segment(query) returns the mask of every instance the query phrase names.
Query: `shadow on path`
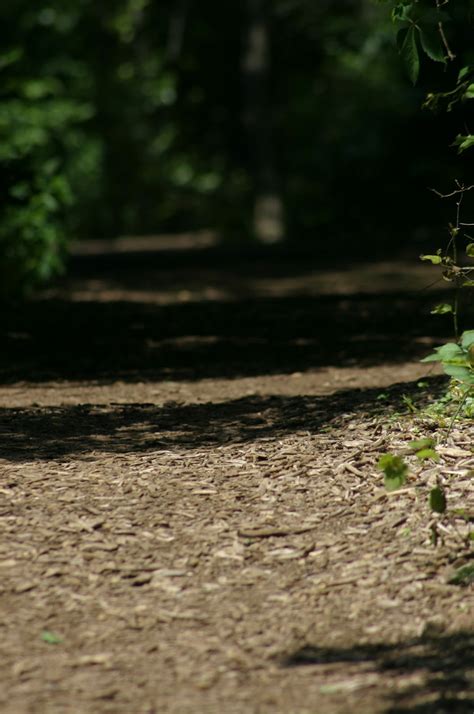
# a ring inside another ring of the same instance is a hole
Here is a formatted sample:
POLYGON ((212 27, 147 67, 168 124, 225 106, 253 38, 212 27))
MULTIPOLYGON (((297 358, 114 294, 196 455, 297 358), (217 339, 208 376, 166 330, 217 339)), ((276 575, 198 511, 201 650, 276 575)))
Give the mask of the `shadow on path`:
MULTIPOLYGON (((278 439, 299 431, 314 433, 353 417, 387 415, 395 409, 404 408, 402 395, 416 389, 414 384, 403 383, 382 391, 388 394, 388 401, 379 401, 380 389, 345 390, 326 396, 250 396, 224 402, 186 405, 171 403, 162 407, 151 404, 97 406, 88 404, 76 406, 53 407, 7 408, 0 409, 0 458, 15 461, 59 458, 72 454, 86 454, 95 450, 119 453, 134 453, 173 448, 189 449, 233 443, 243 443, 267 438, 278 439)), ((431 378, 429 391, 418 393, 419 404, 426 403, 444 382, 444 378, 431 378)))
POLYGON ((284 667, 314 666, 341 663, 369 663, 377 673, 399 676, 420 675, 424 683, 413 684, 403 691, 386 695, 392 700, 385 710, 385 714, 471 714, 474 710, 474 632, 461 632, 453 634, 430 636, 424 636, 394 645, 382 644, 357 645, 349 648, 328 648, 308 645, 290 655, 283 663, 284 667))
POLYGON ((388 362, 393 363, 416 359, 427 353, 430 344, 442 342, 446 326, 444 321, 423 317, 443 294, 415 295, 408 293, 305 297, 257 297, 235 301, 201 301, 161 305, 137 302, 75 301, 54 299, 37 300, 4 315, 0 327, 0 383, 10 383, 20 380, 41 382, 58 379, 90 379, 109 382, 119 379, 131 382, 157 380, 195 380, 207 377, 235 378, 259 375, 284 374, 327 366, 370 366, 388 362))

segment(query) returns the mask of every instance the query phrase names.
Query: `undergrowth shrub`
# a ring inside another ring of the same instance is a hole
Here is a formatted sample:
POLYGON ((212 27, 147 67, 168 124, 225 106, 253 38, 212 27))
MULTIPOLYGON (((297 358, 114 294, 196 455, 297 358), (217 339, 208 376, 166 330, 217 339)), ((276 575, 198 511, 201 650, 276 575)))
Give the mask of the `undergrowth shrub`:
MULTIPOLYGON (((424 107, 436 112, 443 111, 459 113, 460 126, 466 127, 465 115, 474 97, 474 56, 471 49, 474 12, 471 0, 379 0, 390 4, 392 17, 397 29, 397 43, 409 77, 413 84, 417 83, 422 66, 428 59, 444 66, 442 76, 437 78, 438 87, 427 94, 424 107)), ((454 340, 436 348, 423 362, 439 362, 450 379, 449 390, 436 406, 438 413, 444 416, 451 411, 448 436, 456 418, 462 414, 466 419, 474 417, 474 332, 472 320, 472 299, 474 284, 474 239, 469 232, 473 222, 465 222, 461 213, 465 197, 474 187, 459 180, 453 190, 447 193, 435 191, 441 199, 453 199, 456 205, 455 220, 449 224, 446 245, 438 249, 432 254, 420 256, 422 260, 430 262, 441 269, 441 278, 453 285, 453 300, 434 306, 432 313, 438 315, 451 315, 453 322, 454 340)), ((379 461, 379 468, 384 474, 384 483, 388 491, 396 491, 404 486, 410 470, 403 457, 397 454, 384 454, 379 461)), ((447 510, 448 501, 442 481, 438 475, 437 482, 428 492, 428 503, 434 518, 430 524, 432 541, 436 546, 440 535, 436 514, 442 517, 447 510)), ((432 438, 411 442, 407 445, 420 461, 435 462, 439 459, 435 442, 432 438)), ((454 140, 453 146, 462 154, 474 146, 474 135, 464 128, 454 140)), ((456 573, 453 584, 467 584, 474 580, 474 567, 470 565, 456 573)), ((474 540, 474 531, 469 529, 463 543, 469 549, 474 540)), ((431 415, 437 416, 432 407, 431 415)))
MULTIPOLYGON (((427 59, 443 65, 443 73, 430 82, 437 82, 438 87, 428 92, 423 107, 436 111, 458 112, 460 125, 468 127, 465 116, 474 97, 474 57, 471 50, 472 31, 474 24, 474 11, 471 0, 379 0, 390 5, 392 18, 397 30, 397 44, 409 77, 413 84, 417 83, 423 65, 427 59), (466 28, 470 29, 471 33, 466 33, 466 28)), ((474 284, 474 238, 468 233, 473 223, 464 222, 461 213, 464 198, 474 187, 457 180, 455 189, 447 193, 435 191, 441 199, 454 199, 456 204, 455 220, 449 225, 448 238, 445 247, 438 248, 434 254, 420 256, 422 260, 428 261, 442 269, 442 279, 453 284, 453 300, 434 306, 433 314, 449 314, 453 317, 454 341, 436 348, 435 352, 425 358, 425 362, 437 361, 441 363, 445 372, 451 379, 451 393, 459 396, 458 416, 464 407, 466 415, 470 414, 474 392, 474 330, 469 322, 472 318, 472 299, 474 284), (470 299, 463 299, 466 291, 470 292, 470 299), (463 305, 466 311, 466 315, 460 314, 463 305)), ((464 129, 455 139, 453 144, 461 154, 474 146, 474 135, 464 129)))
POLYGON ((72 197, 64 165, 66 157, 71 153, 72 139, 77 127, 90 116, 90 107, 71 97, 68 88, 70 69, 64 64, 50 65, 47 53, 43 52, 44 42, 48 43, 47 28, 37 25, 38 13, 24 11, 20 21, 14 24, 7 3, 0 11, 0 21, 5 41, 0 56, 0 298, 21 295, 61 271, 65 240, 62 217, 65 209, 71 203, 72 197))

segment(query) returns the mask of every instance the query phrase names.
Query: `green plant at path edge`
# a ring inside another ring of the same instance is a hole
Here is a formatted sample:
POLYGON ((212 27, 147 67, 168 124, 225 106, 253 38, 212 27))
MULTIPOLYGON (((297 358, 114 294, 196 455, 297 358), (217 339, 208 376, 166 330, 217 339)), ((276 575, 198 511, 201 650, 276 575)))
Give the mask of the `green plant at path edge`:
POLYGON ((453 378, 462 385, 466 387, 467 392, 471 391, 474 387, 474 330, 470 330, 463 333, 459 343, 452 342, 447 343, 435 349, 434 353, 424 358, 421 362, 440 362, 446 374, 453 378))
MULTIPOLYGON (((443 90, 428 92, 423 106, 434 111, 460 109, 468 105, 474 98, 474 65, 470 64, 472 56, 471 43, 466 40, 466 28, 473 25, 473 0, 386 0, 378 0, 391 6, 391 18, 397 30, 396 38, 399 51, 409 77, 413 84, 417 83, 425 59, 444 65, 444 75, 450 74, 452 68, 456 68, 454 86, 446 91, 444 79, 438 81, 443 90)), ((461 219, 461 206, 466 192, 472 190, 474 186, 465 186, 460 182, 456 182, 456 187, 452 192, 445 194, 435 191, 440 198, 453 198, 456 203, 456 217, 454 223, 449 225, 449 238, 445 250, 439 249, 433 255, 421 255, 421 259, 441 268, 443 279, 453 283, 455 296, 452 303, 445 303, 435 306, 431 313, 440 315, 451 314, 453 319, 455 341, 436 348, 435 352, 425 358, 422 362, 439 362, 451 380, 451 391, 459 397, 459 407, 455 414, 455 418, 460 414, 463 407, 474 395, 474 330, 470 329, 459 335, 461 294, 466 290, 474 287, 474 267, 471 262, 474 257, 474 240, 464 229, 473 223, 464 223, 461 219)), ((455 138, 453 145, 461 153, 474 146, 474 135, 464 131, 455 138)))

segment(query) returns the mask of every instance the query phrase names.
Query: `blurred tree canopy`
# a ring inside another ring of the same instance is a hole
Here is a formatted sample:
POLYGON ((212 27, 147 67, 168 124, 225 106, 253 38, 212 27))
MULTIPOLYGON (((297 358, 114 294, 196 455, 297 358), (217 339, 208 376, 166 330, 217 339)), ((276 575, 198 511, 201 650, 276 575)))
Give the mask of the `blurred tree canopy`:
MULTIPOLYGON (((425 90, 409 86, 394 48, 393 32, 386 8, 371 0, 247 0, 230 4, 215 0, 61 0, 2 0, 0 11, 0 273, 2 294, 16 292, 49 278, 59 270, 67 241, 75 237, 97 237, 214 228, 230 240, 289 241, 314 245, 323 252, 336 241, 342 246, 373 246, 395 236, 402 243, 438 222, 437 208, 425 188, 460 176, 449 145, 453 119, 419 112, 425 90)), ((431 67, 421 72, 429 85, 431 67)))

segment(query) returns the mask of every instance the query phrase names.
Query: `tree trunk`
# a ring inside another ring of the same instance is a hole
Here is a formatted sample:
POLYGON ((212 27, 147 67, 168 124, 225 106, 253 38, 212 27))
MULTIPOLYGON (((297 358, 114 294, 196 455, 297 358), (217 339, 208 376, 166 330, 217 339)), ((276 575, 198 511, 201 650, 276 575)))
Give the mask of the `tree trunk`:
POLYGON ((185 30, 190 4, 190 0, 174 0, 169 23, 167 48, 166 53, 167 59, 172 63, 176 63, 179 59, 181 55, 185 30))
POLYGON ((244 100, 243 120, 247 135, 251 167, 254 183, 253 229, 256 240, 268 244, 280 242, 284 238, 285 230, 284 208, 279 186, 279 179, 276 165, 272 121, 272 110, 269 91, 270 61, 270 33, 267 0, 246 0, 246 21, 243 40, 242 60, 241 64, 244 100))

